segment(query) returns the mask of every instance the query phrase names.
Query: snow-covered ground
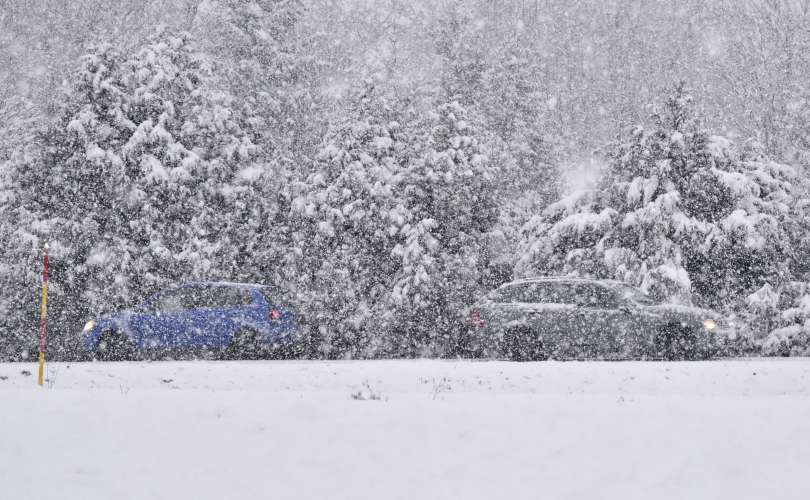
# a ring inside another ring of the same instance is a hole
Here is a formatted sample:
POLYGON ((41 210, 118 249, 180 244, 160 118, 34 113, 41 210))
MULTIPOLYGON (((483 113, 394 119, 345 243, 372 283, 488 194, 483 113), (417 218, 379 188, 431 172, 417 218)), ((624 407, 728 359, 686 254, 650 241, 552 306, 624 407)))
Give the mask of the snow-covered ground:
POLYGON ((36 387, 34 364, 0 364, 0 499, 257 499, 262 498, 361 499, 551 499, 574 498, 705 499, 810 499, 810 360, 791 359, 680 363, 532 363, 424 361, 316 362, 191 362, 48 364, 46 387, 36 387))

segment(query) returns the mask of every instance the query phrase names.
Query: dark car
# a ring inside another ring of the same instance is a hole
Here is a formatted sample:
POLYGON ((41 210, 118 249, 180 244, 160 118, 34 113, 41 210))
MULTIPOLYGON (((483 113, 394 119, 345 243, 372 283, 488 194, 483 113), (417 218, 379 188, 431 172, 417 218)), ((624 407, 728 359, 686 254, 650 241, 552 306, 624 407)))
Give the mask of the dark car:
POLYGON ((711 357, 717 350, 719 336, 734 336, 733 324, 722 319, 717 312, 694 307, 657 302, 637 289, 617 281, 568 278, 533 278, 507 283, 492 292, 472 307, 470 315, 470 328, 465 342, 474 354, 502 357, 514 360, 569 359, 593 358, 602 359, 695 359, 711 357))
POLYGON ((190 283, 157 293, 136 307, 102 316, 87 323, 82 333, 82 343, 89 352, 99 359, 127 359, 139 353, 145 355, 153 353, 216 353, 228 356, 253 358, 276 353, 283 354, 291 348, 299 328, 298 316, 278 289, 264 285, 232 283, 190 283))

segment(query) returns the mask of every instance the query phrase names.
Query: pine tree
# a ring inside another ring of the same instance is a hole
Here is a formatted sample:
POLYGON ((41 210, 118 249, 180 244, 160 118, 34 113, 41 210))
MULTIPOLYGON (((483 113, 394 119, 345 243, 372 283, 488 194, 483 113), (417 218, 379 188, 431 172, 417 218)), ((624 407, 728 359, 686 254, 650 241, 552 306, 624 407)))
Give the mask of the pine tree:
POLYGON ((517 34, 506 40, 503 48, 497 54, 493 63, 487 66, 483 79, 485 91, 477 105, 489 131, 501 140, 500 149, 502 182, 505 198, 512 198, 529 190, 535 192, 544 201, 543 206, 559 198, 561 186, 560 173, 557 167, 554 151, 555 146, 545 132, 546 90, 541 79, 541 63, 532 52, 531 42, 527 37, 517 34))
MULTIPOLYGON (((52 323, 57 354, 69 355, 70 341, 87 318, 130 302, 156 289, 188 278, 225 277, 221 262, 233 262, 237 267, 249 257, 240 253, 241 246, 222 246, 219 232, 239 233, 240 221, 232 221, 229 208, 255 194, 237 187, 244 171, 256 168, 251 160, 256 151, 243 116, 233 109, 230 97, 217 90, 209 63, 198 57, 188 34, 162 31, 130 56, 122 56, 108 46, 101 46, 84 57, 73 88, 68 95, 58 120, 39 135, 40 147, 28 162, 20 162, 11 173, 18 195, 8 208, 22 215, 21 228, 39 248, 45 240, 52 246, 52 323)), ((30 249, 9 249, 4 262, 13 262, 30 249)))
POLYGON ((388 321, 384 301, 397 264, 391 255, 392 239, 398 232, 404 219, 395 192, 399 180, 403 140, 401 126, 396 119, 398 114, 377 91, 370 80, 356 96, 342 121, 334 125, 326 137, 309 176, 299 187, 291 209, 299 221, 294 229, 295 252, 299 257, 296 273, 300 300, 307 318, 314 328, 313 349, 317 355, 357 355, 373 348, 372 341, 388 321))
POLYGON ((490 235, 488 249, 491 261, 488 270, 490 286, 495 287, 511 278, 520 237, 520 228, 535 214, 560 197, 563 182, 555 152, 556 146, 545 131, 547 126, 545 89, 540 78, 542 61, 533 54, 530 40, 519 32, 508 38, 484 73, 484 86, 486 90, 477 104, 483 125, 491 136, 491 162, 498 165, 497 193, 500 213, 496 231, 490 235))
POLYGON ((14 94, 1 87, 5 84, 0 77, 0 162, 11 159, 15 152, 21 150, 23 146, 32 140, 31 133, 40 117, 32 102, 28 99, 14 94))
POLYGON ((797 281, 788 284, 782 288, 779 300, 781 309, 776 315, 769 317, 769 323, 776 326, 761 342, 763 355, 786 356, 790 355, 803 356, 810 354, 810 283, 797 281))
POLYGON ((236 97, 244 108, 243 112, 250 115, 253 128, 258 132, 257 142, 273 162, 285 156, 304 161, 317 145, 321 128, 318 124, 320 104, 316 90, 319 68, 315 58, 307 50, 308 38, 297 28, 305 12, 302 0, 214 0, 207 3, 197 17, 195 32, 199 33, 205 50, 215 58, 232 94, 236 97))
POLYGON ((661 298, 686 301, 692 300, 702 305, 721 307, 737 303, 766 283, 777 286, 786 279, 785 272, 792 250, 782 224, 792 203, 791 184, 795 172, 789 167, 741 151, 725 138, 713 136, 702 130, 691 112, 691 98, 680 84, 667 101, 651 132, 636 127, 628 141, 612 148, 610 165, 598 189, 591 192, 577 193, 550 206, 525 227, 521 258, 517 270, 518 274, 560 273, 619 279, 638 286, 661 298))
POLYGON ((482 31, 477 27, 474 19, 466 7, 458 2, 449 3, 442 16, 438 18, 433 37, 435 41, 436 51, 441 59, 443 65, 440 75, 439 98, 447 102, 455 101, 466 107, 472 108, 480 101, 484 88, 484 75, 488 65, 482 48, 484 44, 482 31))
POLYGON ((426 133, 416 146, 418 155, 409 162, 402 178, 400 190, 408 219, 400 232, 402 240, 392 251, 401 261, 401 269, 395 280, 391 300, 397 314, 397 325, 388 337, 394 352, 414 355, 440 352, 453 349, 454 335, 459 332, 462 311, 481 290, 485 263, 485 236, 493 227, 497 218, 496 195, 496 169, 491 166, 486 148, 478 132, 468 120, 465 109, 455 101, 440 106, 416 127, 426 133))
POLYGON ((41 242, 31 231, 34 218, 26 204, 22 203, 22 194, 16 173, 31 164, 33 144, 15 153, 5 162, 0 161, 0 244, 3 251, 0 266, 0 285, 4 289, 3 299, 0 303, 0 360, 25 360, 34 356, 37 348, 34 326, 38 318, 36 317, 41 275, 41 242))

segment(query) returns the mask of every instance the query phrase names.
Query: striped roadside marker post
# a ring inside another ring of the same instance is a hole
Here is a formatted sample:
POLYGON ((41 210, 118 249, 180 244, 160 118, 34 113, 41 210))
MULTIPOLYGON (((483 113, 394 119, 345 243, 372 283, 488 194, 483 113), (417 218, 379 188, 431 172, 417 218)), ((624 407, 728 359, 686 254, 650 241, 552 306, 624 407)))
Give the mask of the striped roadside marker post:
POLYGON ((48 251, 49 247, 47 242, 44 247, 43 260, 43 276, 41 298, 41 314, 39 326, 39 356, 38 379, 38 385, 43 386, 44 365, 45 361, 45 345, 47 326, 47 309, 48 287, 48 272, 49 264, 48 251))

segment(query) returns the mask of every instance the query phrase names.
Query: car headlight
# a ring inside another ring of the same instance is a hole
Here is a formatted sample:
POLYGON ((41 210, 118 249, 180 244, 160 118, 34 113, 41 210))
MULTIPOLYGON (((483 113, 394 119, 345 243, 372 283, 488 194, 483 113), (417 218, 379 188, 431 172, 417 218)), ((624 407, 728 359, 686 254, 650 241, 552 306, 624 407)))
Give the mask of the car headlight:
POLYGON ((95 321, 93 320, 89 320, 85 325, 83 329, 84 332, 87 332, 91 330, 95 325, 95 321))
POLYGON ((712 330, 716 328, 716 322, 712 319, 704 319, 703 324, 704 328, 707 330, 712 330))

